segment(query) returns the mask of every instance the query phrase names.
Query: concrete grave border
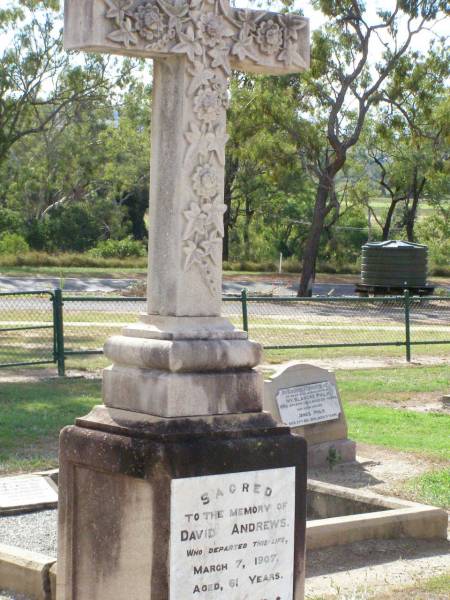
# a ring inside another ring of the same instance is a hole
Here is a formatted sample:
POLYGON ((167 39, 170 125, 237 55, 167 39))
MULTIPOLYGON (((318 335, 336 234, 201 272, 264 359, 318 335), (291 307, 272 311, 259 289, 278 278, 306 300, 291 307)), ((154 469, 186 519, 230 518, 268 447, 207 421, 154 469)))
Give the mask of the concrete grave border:
POLYGON ((56 571, 53 569, 53 578, 51 573, 52 567, 56 567, 56 559, 45 555, 16 547, 0 544, 0 589, 11 591, 17 593, 22 594, 35 600, 53 600, 56 596, 54 593, 55 590, 54 581, 52 585, 52 578, 56 579, 56 571))
POLYGON ((339 510, 356 510, 352 507, 365 505, 367 512, 357 512, 343 516, 335 516, 307 521, 306 542, 307 550, 312 550, 348 544, 371 539, 392 539, 406 537, 421 539, 447 539, 448 515, 444 509, 368 492, 357 490, 313 480, 308 480, 308 494, 315 509, 324 514, 330 514, 330 507, 339 510))

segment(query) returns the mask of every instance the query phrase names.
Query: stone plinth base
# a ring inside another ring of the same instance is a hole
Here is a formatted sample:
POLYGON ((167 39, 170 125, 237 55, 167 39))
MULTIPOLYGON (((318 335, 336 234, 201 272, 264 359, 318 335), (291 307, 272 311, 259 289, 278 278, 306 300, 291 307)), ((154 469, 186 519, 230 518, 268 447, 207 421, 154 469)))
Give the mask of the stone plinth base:
POLYGON ((175 318, 142 316, 143 322, 125 328, 122 335, 109 338, 104 347, 105 354, 114 364, 103 372, 103 402, 109 407, 164 417, 193 416, 258 412, 262 410, 263 386, 262 375, 253 368, 261 362, 262 350, 261 345, 247 340, 247 332, 236 330, 225 318, 175 318))
MULTIPOLYGON (((166 419, 100 406, 62 431, 60 440, 59 523, 57 600, 172 600, 177 571, 186 568, 185 560, 193 560, 187 551, 199 547, 194 540, 184 546, 176 540, 181 559, 174 564, 171 558, 171 533, 177 532, 176 519, 187 518, 190 540, 210 536, 216 522, 206 523, 201 519, 222 519, 222 525, 229 525, 229 535, 234 542, 249 542, 244 555, 247 567, 240 576, 244 585, 251 576, 255 599, 266 598, 264 578, 281 582, 293 568, 292 600, 303 599, 306 504, 306 442, 278 424, 266 413, 179 419, 166 419), (238 479, 256 477, 261 473, 261 484, 252 484, 253 496, 249 495, 246 501, 235 496, 223 514, 213 514, 214 501, 226 489, 232 495, 237 487, 229 483, 231 473, 238 479), (294 496, 275 502, 276 495, 264 485, 264 472, 282 481, 280 469, 292 476, 294 496), (261 557, 284 552, 291 534, 292 558, 288 568, 260 565, 261 557), (174 490, 181 480, 191 491, 178 497, 177 512, 171 508, 174 490), (217 475, 217 492, 204 495, 203 478, 217 475), (184 515, 198 496, 201 527, 194 524, 198 517, 184 515), (291 502, 295 519, 280 519, 286 501, 291 502), (274 543, 284 546, 265 545, 264 539, 274 535, 274 543), (250 542, 246 527, 256 535, 257 542, 250 542), (256 576, 258 563, 262 577, 256 576), (281 511, 277 517, 269 511, 281 511), (279 528, 271 533, 265 530, 279 528)), ((193 598, 241 600, 240 589, 232 587, 236 580, 230 572, 237 567, 230 551, 220 547, 230 543, 228 539, 214 539, 190 570, 202 584, 197 595, 186 582, 186 595, 175 600, 193 598), (218 571, 205 574, 204 568, 211 566, 218 571)), ((188 534, 182 531, 181 542, 188 534)))
POLYGON ((353 462, 356 460, 356 445, 354 441, 346 439, 332 441, 313 444, 308 444, 308 468, 315 468, 332 467, 338 464, 353 462))

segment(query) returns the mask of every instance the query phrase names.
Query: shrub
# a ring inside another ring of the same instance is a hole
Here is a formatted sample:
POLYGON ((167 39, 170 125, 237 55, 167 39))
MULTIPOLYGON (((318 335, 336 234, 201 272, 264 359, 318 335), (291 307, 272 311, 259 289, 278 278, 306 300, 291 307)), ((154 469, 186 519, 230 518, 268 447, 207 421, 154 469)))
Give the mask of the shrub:
POLYGON ((90 250, 88 254, 93 257, 98 258, 117 258, 140 257, 145 256, 146 252, 145 246, 142 242, 135 240, 130 236, 121 240, 108 240, 99 242, 96 247, 90 250))
POLYGON ((0 237, 0 253, 10 255, 19 255, 28 252, 29 246, 27 242, 23 236, 17 233, 3 233, 0 237))
POLYGON ((16 255, 6 254, 0 253, 0 267, 8 268, 21 267, 48 267, 73 268, 103 268, 107 269, 112 268, 147 268, 147 261, 146 257, 131 257, 123 259, 117 258, 98 258, 91 256, 87 253, 82 254, 70 253, 50 253, 34 251, 16 255))

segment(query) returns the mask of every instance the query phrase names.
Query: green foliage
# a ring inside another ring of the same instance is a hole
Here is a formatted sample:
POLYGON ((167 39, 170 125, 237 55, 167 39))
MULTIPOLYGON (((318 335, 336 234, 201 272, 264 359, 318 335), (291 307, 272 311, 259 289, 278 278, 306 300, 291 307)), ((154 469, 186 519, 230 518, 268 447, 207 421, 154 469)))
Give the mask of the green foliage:
POLYGON ((0 237, 0 254, 17 255, 22 254, 28 251, 29 247, 27 242, 24 237, 17 233, 3 233, 0 237))
POLYGON ((120 240, 114 240, 112 239, 99 242, 96 247, 89 251, 90 256, 102 258, 119 258, 138 257, 145 256, 146 250, 142 242, 134 240, 129 236, 127 238, 120 240))
POLYGON ((45 246, 47 250, 56 250, 82 252, 92 247, 101 235, 100 224, 98 220, 94 218, 92 206, 88 204, 74 204, 55 208, 46 219, 45 246))
POLYGON ((430 472, 426 474, 408 481, 405 487, 406 491, 413 495, 414 499, 418 501, 436 506, 440 506, 448 510, 450 509, 450 469, 444 469, 430 472))
POLYGON ((2 208, 0 205, 0 234, 4 232, 10 232, 19 233, 23 234, 25 230, 25 225, 24 220, 22 216, 19 212, 12 210, 8 208, 2 208))
POLYGON ((430 265, 432 269, 447 267, 448 271, 450 266, 450 211, 443 212, 434 214, 420 222, 417 228, 417 237, 420 242, 428 245, 430 265))
MULTIPOLYGON (((59 268, 68 269, 70 273, 78 273, 76 269, 102 269, 107 270, 110 276, 109 269, 122 269, 135 268, 147 269, 147 260, 145 256, 140 257, 120 258, 101 258, 92 256, 87 252, 81 254, 69 253, 52 253, 32 251, 27 253, 13 255, 9 254, 6 255, 0 254, 0 267, 11 269, 25 267, 29 267, 31 274, 36 274, 36 267, 40 270, 46 267, 49 273, 59 275, 60 273, 59 268)), ((24 270, 28 273, 28 268, 24 270)))

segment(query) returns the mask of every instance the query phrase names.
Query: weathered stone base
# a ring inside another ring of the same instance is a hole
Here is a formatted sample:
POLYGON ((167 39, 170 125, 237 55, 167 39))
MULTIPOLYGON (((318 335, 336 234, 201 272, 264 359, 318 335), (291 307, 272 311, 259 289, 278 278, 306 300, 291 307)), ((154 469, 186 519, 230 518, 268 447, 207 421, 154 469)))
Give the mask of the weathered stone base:
POLYGON ((295 542, 294 587, 292 599, 302 600, 304 596, 304 559, 306 504, 306 443, 287 428, 280 426, 266 413, 178 419, 166 419, 98 406, 88 416, 77 420, 76 425, 63 429, 60 440, 59 525, 57 600, 169 600, 170 485, 172 479, 289 467, 296 467, 295 542))
POLYGON ((126 409, 146 414, 168 417, 246 412, 256 412, 261 410, 261 401, 263 390, 263 383, 261 374, 254 370, 243 371, 207 372, 174 373, 167 371, 129 367, 115 365, 104 370, 103 375, 103 398, 105 405, 113 408, 126 409))
POLYGON ((308 444, 308 467, 313 468, 332 467, 337 464, 352 462, 356 461, 356 445, 354 441, 345 439, 329 442, 325 442, 314 444, 308 444))
POLYGON ((103 384, 103 399, 106 406, 164 417, 194 416, 261 411, 263 398, 263 377, 254 368, 261 361, 262 349, 260 345, 246 339, 246 332, 238 331, 225 319, 194 319, 190 329, 183 318, 153 318, 156 324, 139 324, 125 328, 123 335, 110 337, 105 344, 105 355, 113 362, 113 366, 104 371, 103 384), (218 325, 218 330, 209 329, 213 325, 218 325), (193 338, 184 337, 195 334, 199 337, 193 338), (168 329, 161 329, 163 325, 168 329))

